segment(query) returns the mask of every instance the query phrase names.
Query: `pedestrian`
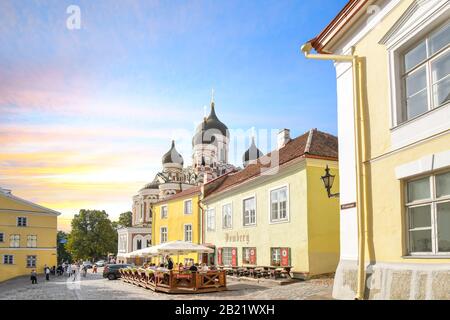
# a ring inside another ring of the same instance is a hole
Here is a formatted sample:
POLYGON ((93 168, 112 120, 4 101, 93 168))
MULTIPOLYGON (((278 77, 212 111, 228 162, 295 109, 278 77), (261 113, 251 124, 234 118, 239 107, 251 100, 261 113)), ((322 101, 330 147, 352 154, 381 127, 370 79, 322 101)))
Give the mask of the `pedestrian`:
POLYGON ((49 267, 46 267, 44 270, 46 278, 46 281, 49 281, 50 280, 49 276, 50 278, 50 272, 51 272, 49 267))
POLYGON ((68 277, 70 277, 72 273, 72 265, 70 264, 69 263, 66 267, 66 272, 68 277))
POLYGON ((34 268, 31 272, 31 276, 30 278, 32 282, 32 284, 37 284, 37 274, 34 268))
POLYGON ((93 272, 91 273, 97 273, 97 265, 94 264, 93 268, 93 272))

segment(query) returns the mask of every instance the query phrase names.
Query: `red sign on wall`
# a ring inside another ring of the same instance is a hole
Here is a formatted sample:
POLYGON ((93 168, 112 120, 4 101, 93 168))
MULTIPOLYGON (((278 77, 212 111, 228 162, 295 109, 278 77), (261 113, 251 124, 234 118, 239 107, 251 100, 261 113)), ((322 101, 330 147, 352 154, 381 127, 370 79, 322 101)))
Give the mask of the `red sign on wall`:
POLYGON ((250 258, 249 260, 250 264, 256 265, 256 248, 251 248, 250 251, 250 258))
POLYGON ((281 266, 289 266, 290 258, 290 252, 289 248, 281 248, 281 266))
POLYGON ((222 265, 223 264, 222 259, 222 248, 218 248, 217 250, 218 258, 218 265, 222 265))
POLYGON ((237 248, 232 248, 231 252, 232 256, 231 262, 232 264, 232 266, 237 266, 237 248))

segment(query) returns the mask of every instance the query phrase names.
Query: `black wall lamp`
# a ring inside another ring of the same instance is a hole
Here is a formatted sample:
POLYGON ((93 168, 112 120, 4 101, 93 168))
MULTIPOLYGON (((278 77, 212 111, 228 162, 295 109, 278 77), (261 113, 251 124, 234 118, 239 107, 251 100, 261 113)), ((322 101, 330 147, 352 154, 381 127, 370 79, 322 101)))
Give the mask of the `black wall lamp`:
POLYGON ((325 171, 325 175, 323 176, 321 176, 321 181, 322 180, 327 191, 328 197, 330 198, 335 197, 339 197, 339 193, 332 194, 331 192, 331 188, 332 188, 335 176, 335 175, 330 174, 330 170, 327 164, 325 171))

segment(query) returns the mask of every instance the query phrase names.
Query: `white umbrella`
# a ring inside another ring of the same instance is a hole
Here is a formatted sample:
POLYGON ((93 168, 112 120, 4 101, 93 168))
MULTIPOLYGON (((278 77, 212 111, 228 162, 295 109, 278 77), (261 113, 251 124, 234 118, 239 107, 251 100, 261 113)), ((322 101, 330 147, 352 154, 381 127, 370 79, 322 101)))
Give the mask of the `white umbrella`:
POLYGON ((212 253, 215 251, 208 247, 198 244, 178 240, 164 243, 159 245, 154 248, 158 253, 164 254, 177 254, 200 253, 212 253))

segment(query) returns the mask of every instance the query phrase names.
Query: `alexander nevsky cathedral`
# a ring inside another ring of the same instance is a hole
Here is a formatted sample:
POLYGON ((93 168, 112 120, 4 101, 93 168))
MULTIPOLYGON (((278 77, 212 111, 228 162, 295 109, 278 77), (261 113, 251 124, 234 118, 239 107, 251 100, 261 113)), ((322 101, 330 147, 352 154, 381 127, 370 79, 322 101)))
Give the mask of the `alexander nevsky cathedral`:
MULTIPOLYGON (((216 114, 214 100, 211 100, 210 114, 198 126, 192 140, 192 165, 185 167, 182 155, 177 152, 175 143, 173 140, 168 152, 162 156, 162 171, 157 173, 152 181, 144 186, 133 198, 132 215, 132 227, 118 230, 119 242, 118 259, 128 252, 151 246, 151 223, 152 219, 151 204, 192 187, 200 185, 230 171, 238 169, 228 162, 230 137, 227 126, 219 120, 216 114)), ((261 153, 253 142, 250 148, 243 156, 244 167, 249 162, 254 154, 256 159, 261 153)))

